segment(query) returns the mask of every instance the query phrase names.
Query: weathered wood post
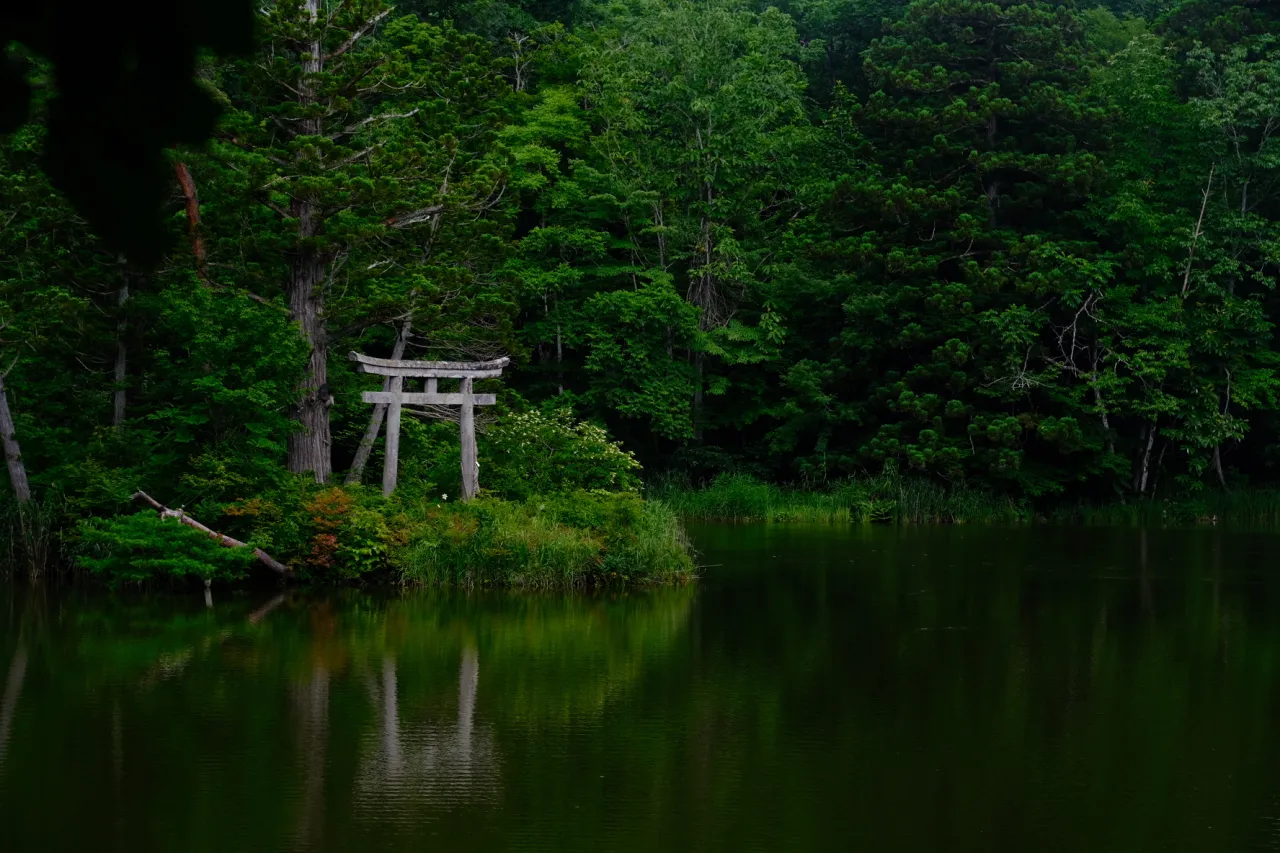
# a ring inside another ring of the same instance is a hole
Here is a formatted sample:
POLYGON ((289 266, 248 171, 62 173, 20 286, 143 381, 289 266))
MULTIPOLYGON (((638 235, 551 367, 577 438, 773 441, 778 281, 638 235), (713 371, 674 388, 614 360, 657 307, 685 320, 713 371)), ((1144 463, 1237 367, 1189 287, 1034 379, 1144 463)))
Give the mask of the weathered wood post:
POLYGON ((387 427, 385 443, 385 457, 382 484, 383 496, 389 496, 394 490, 396 486, 398 467, 400 424, 401 426, 403 376, 391 376, 390 389, 391 398, 387 410, 387 427))
MULTIPOLYGON (((354 485, 360 483, 374 444, 384 424, 388 408, 387 404, 376 404, 370 422, 362 438, 345 479, 345 485, 354 485)), ((401 325, 392 354, 392 360, 401 360, 410 334, 412 317, 411 313, 401 325)), ((383 391, 392 391, 396 377, 386 376, 384 380, 383 391)), ((400 390, 400 385, 394 385, 396 390, 400 390)))
POLYGON ((353 352, 349 356, 361 372, 392 378, 383 391, 363 392, 363 402, 388 406, 383 485, 384 495, 390 495, 396 487, 398 470, 399 429, 402 405, 443 405, 459 407, 462 497, 470 501, 478 492, 478 467, 474 406, 496 404, 496 394, 474 394, 473 383, 475 379, 499 377, 510 359, 504 358, 483 362, 439 362, 373 358, 353 352), (426 389, 424 393, 403 392, 403 379, 414 377, 426 379, 426 389), (441 393, 436 389, 440 378, 462 380, 459 393, 441 393))
POLYGON ((469 501, 478 493, 478 464, 474 417, 474 398, 472 392, 472 379, 466 378, 461 381, 460 441, 461 449, 461 478, 463 499, 469 501))

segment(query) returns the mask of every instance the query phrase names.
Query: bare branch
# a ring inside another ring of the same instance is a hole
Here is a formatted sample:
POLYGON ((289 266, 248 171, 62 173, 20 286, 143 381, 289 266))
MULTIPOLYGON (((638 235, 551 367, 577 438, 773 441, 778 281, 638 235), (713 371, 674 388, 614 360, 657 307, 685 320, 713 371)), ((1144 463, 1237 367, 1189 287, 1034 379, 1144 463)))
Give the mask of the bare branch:
POLYGON ((297 137, 299 135, 297 130, 285 124, 283 120, 278 117, 273 115, 271 119, 274 124, 288 135, 290 139, 297 137))
POLYGON ((383 221, 385 225, 395 228, 402 228, 430 221, 444 210, 443 204, 436 204, 398 215, 390 217, 383 221))
POLYGON ((1182 290, 1182 296, 1186 297, 1189 287, 1189 283, 1196 246, 1199 238, 1202 234, 1202 225, 1209 195, 1210 195, 1213 177, 1216 163, 1211 168, 1206 186, 1202 196, 1202 204, 1195 229, 1193 233, 1187 261, 1185 266, 1182 290))
POLYGON ((351 34, 351 35, 345 42, 332 52, 323 56, 326 61, 340 56, 347 52, 357 41, 365 35, 393 10, 389 7, 375 16, 351 34))
POLYGON ((278 205, 273 202, 269 199, 258 199, 262 204, 286 219, 290 218, 290 214, 278 205))
POLYGON ((419 112, 419 108, 415 108, 405 113, 385 113, 368 117, 336 133, 331 135, 331 139, 337 139, 343 136, 353 134, 362 128, 372 123, 411 117, 415 115, 419 112))
POLYGON ((349 165, 365 157, 382 146, 381 144, 370 146, 335 163, 326 167, 326 171, 349 165))

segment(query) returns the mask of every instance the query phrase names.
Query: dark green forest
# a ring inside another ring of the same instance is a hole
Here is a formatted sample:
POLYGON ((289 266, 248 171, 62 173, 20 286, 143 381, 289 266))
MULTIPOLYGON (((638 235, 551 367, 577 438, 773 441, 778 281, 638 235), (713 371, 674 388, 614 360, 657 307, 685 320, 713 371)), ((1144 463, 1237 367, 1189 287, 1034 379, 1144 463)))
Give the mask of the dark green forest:
POLYGON ((259 10, 255 51, 200 60, 195 83, 222 110, 211 142, 170 151, 164 225, 172 248, 158 264, 103 242, 52 183, 41 162, 61 93, 40 51, 10 47, 33 92, 31 120, 0 140, 0 392, 13 421, 0 416, 14 485, 11 537, 30 553, 127 539, 127 514, 139 489, 314 570, 354 577, 417 546, 395 517, 451 504, 458 491, 457 426, 433 411, 405 419, 396 503, 359 488, 376 480, 382 446, 359 452, 373 411, 359 396, 380 383, 355 371, 346 354, 463 360, 512 357, 504 378, 477 386, 500 397, 481 427, 481 485, 497 503, 434 519, 431 553, 549 495, 565 504, 555 528, 593 499, 613 522, 651 513, 637 497, 643 481, 697 487, 729 474, 819 490, 888 473, 949 490, 977 490, 1028 506, 1120 502, 1262 487, 1280 480, 1280 298, 1280 9, 1266 2, 1115 0, 1109 4, 955 0, 792 0, 775 7, 743 0, 542 0, 387 4, 381 0, 276 0, 259 10))

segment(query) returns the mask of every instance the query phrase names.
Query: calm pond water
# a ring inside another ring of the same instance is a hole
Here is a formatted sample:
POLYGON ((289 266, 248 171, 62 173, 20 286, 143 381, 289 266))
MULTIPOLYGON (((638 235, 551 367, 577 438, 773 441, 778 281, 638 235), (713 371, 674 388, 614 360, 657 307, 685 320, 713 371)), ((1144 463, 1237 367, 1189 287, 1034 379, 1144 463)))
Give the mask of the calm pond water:
POLYGON ((210 610, 199 595, 110 596, 100 592, 0 587, 0 850, 6 851, 644 851, 1240 851, 1280 849, 1280 534, 1198 530, 708 527, 693 530, 709 568, 702 582, 690 588, 585 596, 440 593, 217 594, 210 610))

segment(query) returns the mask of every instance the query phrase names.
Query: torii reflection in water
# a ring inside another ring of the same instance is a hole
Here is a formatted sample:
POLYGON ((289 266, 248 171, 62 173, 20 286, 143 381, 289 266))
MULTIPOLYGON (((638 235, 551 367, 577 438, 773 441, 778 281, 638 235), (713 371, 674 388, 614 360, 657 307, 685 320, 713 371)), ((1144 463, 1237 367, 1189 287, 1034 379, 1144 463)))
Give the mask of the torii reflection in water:
POLYGON ((357 775, 355 793, 357 810, 371 808, 385 814, 389 806, 430 803, 495 800, 498 793, 498 763, 490 729, 475 724, 476 698, 479 675, 479 655, 475 646, 466 646, 461 653, 456 721, 437 723, 402 723, 399 712, 397 667, 394 657, 383 658, 380 683, 371 678, 366 682, 372 699, 381 712, 376 747, 366 752, 357 775))
MULTIPOLYGON (((454 722, 401 724, 398 705, 398 678, 395 658, 384 657, 379 682, 371 672, 365 684, 380 718, 374 742, 361 760, 354 786, 355 811, 383 815, 400 809, 419 812, 424 805, 497 801, 499 768, 491 730, 474 723, 479 672, 479 655, 474 645, 462 650, 459 672, 457 717, 454 722)), ((301 814, 293 847, 301 851, 320 847, 323 835, 325 775, 329 728, 330 671, 322 664, 317 663, 308 682, 295 688, 294 699, 299 722, 300 745, 305 759, 301 814)))

